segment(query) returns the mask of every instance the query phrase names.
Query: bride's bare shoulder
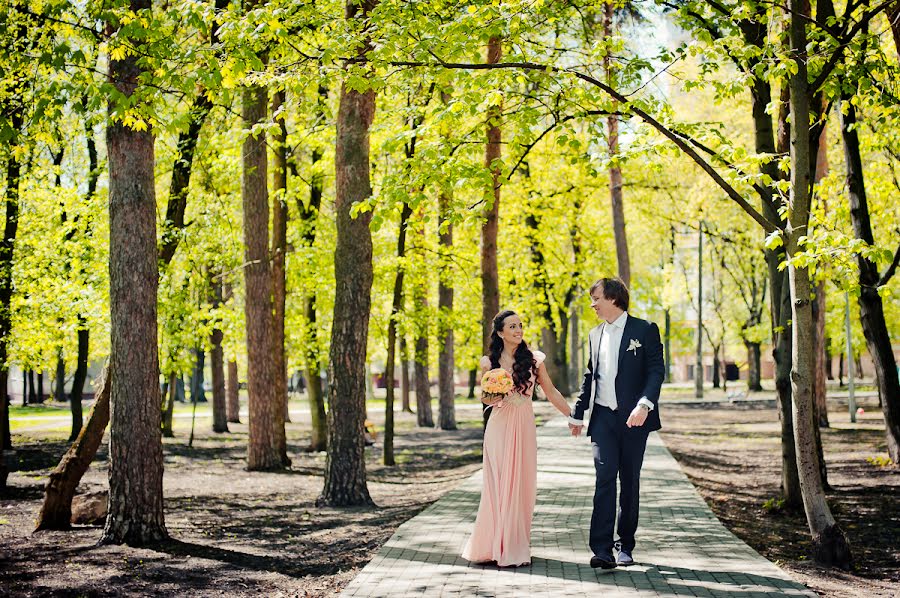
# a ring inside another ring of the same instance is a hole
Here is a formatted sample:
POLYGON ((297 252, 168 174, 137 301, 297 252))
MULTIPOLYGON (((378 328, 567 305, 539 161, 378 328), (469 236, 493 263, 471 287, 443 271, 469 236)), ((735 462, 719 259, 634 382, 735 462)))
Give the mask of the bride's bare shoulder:
POLYGON ((482 356, 479 363, 480 367, 483 371, 486 371, 491 369, 491 362, 489 357, 487 356, 482 356))

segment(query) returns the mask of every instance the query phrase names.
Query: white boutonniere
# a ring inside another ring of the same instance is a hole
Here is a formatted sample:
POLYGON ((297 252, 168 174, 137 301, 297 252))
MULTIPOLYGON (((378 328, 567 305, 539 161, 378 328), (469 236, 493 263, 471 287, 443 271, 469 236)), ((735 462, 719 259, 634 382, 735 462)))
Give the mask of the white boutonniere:
POLYGON ((633 351, 635 356, 636 356, 636 352, 638 348, 642 347, 642 344, 636 339, 631 339, 627 351, 633 351))

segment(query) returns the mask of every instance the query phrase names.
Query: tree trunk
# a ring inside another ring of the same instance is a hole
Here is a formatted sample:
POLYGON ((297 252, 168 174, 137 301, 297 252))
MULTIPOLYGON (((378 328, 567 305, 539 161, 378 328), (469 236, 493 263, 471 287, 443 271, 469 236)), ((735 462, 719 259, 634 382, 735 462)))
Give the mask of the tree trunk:
MULTIPOLYGON (((285 102, 285 90, 279 90, 273 93, 272 104, 272 114, 277 120, 278 128, 273 140, 274 151, 273 178, 274 193, 272 227, 272 263, 274 306, 274 331, 273 358, 277 374, 272 383, 284 406, 284 422, 290 422, 287 386, 287 367, 285 353, 285 322, 286 294, 285 263, 287 248, 287 225, 288 213, 286 200, 287 188, 287 131, 285 114, 278 115, 285 102)), ((285 452, 282 456, 287 466, 289 463, 285 448, 285 452)))
MULTIPOLYGON (((334 260, 336 288, 330 349, 330 371, 328 425, 328 449, 326 458, 324 488, 316 504, 335 506, 367 505, 374 504, 367 489, 364 452, 366 354, 373 274, 371 233, 369 228, 372 212, 367 210, 353 218, 350 212, 355 203, 368 200, 371 195, 369 152, 369 131, 375 112, 375 91, 371 90, 361 93, 343 83, 338 111, 335 157, 335 209, 337 236, 334 260)), ((365 0, 359 5, 349 0, 345 5, 347 19, 365 18, 376 5, 378 0, 365 0)), ((361 62, 370 48, 368 41, 359 48, 357 56, 361 62)))
POLYGON ((825 282, 820 282, 814 286, 814 298, 812 302, 812 313, 814 329, 815 374, 814 379, 813 393, 816 412, 815 418, 818 426, 828 428, 829 424, 826 393, 825 340, 825 282))
MULTIPOLYGON (((484 221, 482 225, 481 262, 482 296, 482 318, 483 324, 482 347, 483 354, 487 355, 492 331, 492 320, 499 311, 499 281, 497 261, 497 243, 499 223, 500 184, 501 133, 500 122, 502 106, 490 106, 487 115, 487 140, 485 152, 485 167, 491 171, 492 187, 486 192, 485 199, 484 221)), ((502 47, 500 38, 492 37, 489 41, 487 51, 487 64, 496 64, 500 62, 502 47)))
MULTIPOLYGON (((416 413, 417 417, 417 426, 422 427, 434 428, 434 423, 432 411, 432 402, 430 392, 429 365, 429 347, 427 329, 424 325, 417 330, 415 342, 414 369, 417 405, 416 413)), ((423 309, 427 309, 427 301, 422 288, 416 288, 416 303, 423 309)))
POLYGON ((83 423, 82 407, 83 391, 87 376, 89 347, 89 331, 83 316, 79 314, 79 328, 77 332, 77 362, 70 394, 70 407, 72 415, 72 429, 69 439, 70 443, 77 438, 81 430, 83 423))
POLYGON ((695 373, 694 377, 695 393, 695 398, 703 398, 704 373, 702 341, 703 334, 702 323, 703 281, 703 255, 702 251, 703 239, 703 224, 701 220, 698 236, 698 269, 697 292, 697 317, 695 355, 695 373))
POLYGON ((229 360, 227 365, 226 386, 226 392, 227 402, 226 406, 227 416, 227 421, 231 423, 241 423, 239 415, 240 408, 239 395, 238 366, 235 360, 229 360))
POLYGON ((54 400, 58 402, 65 402, 66 398, 65 387, 65 362, 63 356, 62 347, 58 351, 55 380, 54 393, 54 400))
MULTIPOLYGON (((814 559, 820 564, 848 569, 851 562, 851 552, 846 537, 832 516, 826 500, 819 469, 819 459, 816 451, 815 434, 816 427, 812 388, 815 369, 815 352, 811 303, 811 288, 808 268, 792 263, 788 266, 792 309, 792 368, 791 373, 794 421, 798 468, 804 507, 812 538, 814 559)), ((791 122, 795 124, 791 132, 791 210, 788 223, 786 249, 789 258, 800 249, 800 236, 807 234, 810 211, 810 142, 808 128, 796 123, 808 123, 810 115, 807 61, 807 40, 805 14, 808 18, 809 7, 801 1, 790 0, 789 5, 790 15, 790 51, 796 58, 797 70, 790 78, 790 106, 791 122)))
POLYGON ((204 386, 205 380, 205 351, 199 347, 196 347, 193 352, 195 357, 193 369, 190 381, 191 403, 207 402, 204 386))
MULTIPOLYGON (((157 344, 157 298, 158 270, 156 238, 156 208, 154 170, 154 137, 150 128, 140 131, 114 120, 107 127, 109 175, 110 313, 111 327, 110 368, 114 374, 110 379, 109 499, 107 520, 100 543, 140 546, 167 538, 163 509, 163 458, 161 445, 158 353, 157 344)), ((127 98, 134 92, 143 74, 136 54, 109 62, 109 80, 127 98)), ((131 9, 136 12, 150 9, 150 0, 131 0, 131 9)), ((110 104, 111 117, 116 107, 110 104)))
POLYGON ((713 381, 712 379, 713 388, 721 388, 721 370, 720 347, 714 347, 713 360, 713 381))
MULTIPOLYGON (((619 278, 630 288, 630 263, 625 226, 622 171, 617 159, 619 152, 619 121, 617 115, 610 115, 607 119, 608 141, 608 154, 611 161, 609 169, 609 184, 613 230, 614 234, 619 278)), ((608 39, 613 35, 613 16, 616 6, 612 3, 606 3, 604 11, 604 36, 608 39)), ((608 52, 603 59, 604 68, 608 84, 614 85, 614 72, 608 52)))
MULTIPOLYGON (((321 367, 318 342, 317 315, 315 294, 304 297, 304 311, 307 325, 306 334, 306 349, 304 357, 304 365, 307 382, 307 395, 311 414, 312 428, 309 451, 319 452, 327 450, 327 426, 324 396, 320 374, 321 367)), ((304 246, 312 247, 315 241, 317 230, 317 223, 323 192, 323 177, 317 166, 323 155, 323 151, 317 147, 312 150, 311 163, 313 174, 311 178, 309 202, 305 204, 298 198, 297 203, 304 246)), ((329 90, 320 84, 318 88, 317 114, 323 118, 329 90)), ((296 163, 292 161, 291 166, 295 167, 296 163)))
MULTIPOLYGON (((222 346, 223 338, 223 332, 217 323, 211 334, 211 348, 210 355, 211 363, 213 404, 212 409, 213 414, 212 429, 215 433, 228 432, 224 362, 224 354, 222 346)), ((223 299, 221 282, 217 277, 211 277, 212 295, 212 305, 214 309, 220 307, 223 299)))
POLYGON ((173 422, 174 408, 174 404, 178 390, 178 386, 179 378, 174 371, 169 376, 168 392, 165 405, 162 416, 162 436, 169 438, 174 437, 173 422))
MULTIPOLYGON (((890 458, 896 464, 900 464, 900 379, 885 316, 882 298, 878 291, 879 287, 887 284, 893 271, 881 278, 875 263, 858 253, 857 258, 859 273, 860 294, 858 298, 861 322, 868 349, 875 366, 876 382, 885 423, 886 444, 890 458)), ((855 108, 849 98, 843 98, 842 107, 847 113, 841 112, 841 125, 847 169, 847 179, 850 201, 850 213, 855 236, 870 246, 875 245, 868 206, 860 151, 855 108)))
POLYGON ((412 214, 412 209, 409 203, 404 203, 401 210, 397 241, 398 268, 395 277, 392 300, 391 317, 388 324, 388 340, 385 373, 386 394, 384 439, 383 446, 383 463, 388 466, 395 465, 393 445, 394 435, 394 392, 395 370, 395 353, 397 341, 397 318, 403 308, 403 285, 405 274, 405 267, 403 262, 406 252, 406 237, 409 220, 412 214))
POLYGON ((578 388, 578 380, 583 370, 583 365, 580 353, 580 337, 579 333, 580 329, 578 310, 570 306, 571 311, 570 324, 571 329, 569 338, 570 340, 570 378, 569 376, 570 389, 574 388, 578 388))
MULTIPOLYGON (((9 419, 8 370, 8 361, 9 339, 12 329, 11 312, 13 255, 19 215, 19 203, 21 176, 21 166, 16 149, 19 134, 24 123, 24 109, 20 100, 7 98, 2 106, 4 113, 9 119, 12 137, 6 142, 10 151, 6 160, 5 220, 3 236, 0 240, 0 387, 2 410, 0 421, 2 428, 2 442, 0 450, 12 449, 9 419)), ((23 28, 19 33, 20 38, 26 34, 23 28)))
POLYGON ((76 441, 68 450, 49 477, 45 490, 43 503, 37 519, 36 530, 65 530, 71 528, 71 502, 80 481, 93 459, 102 441, 106 427, 110 418, 110 391, 111 383, 108 363, 100 378, 94 407, 89 416, 86 425, 79 434, 76 441))
POLYGON ((400 339, 400 354, 401 382, 400 387, 401 393, 402 409, 404 412, 413 413, 411 406, 411 388, 409 370, 409 359, 407 342, 404 334, 400 339))
POLYGON ((900 2, 896 1, 886 7, 886 14, 890 23, 893 38, 898 57, 900 57, 900 2))
POLYGON ((762 391, 761 380, 761 369, 760 365, 761 357, 761 352, 760 343, 744 341, 746 346, 748 355, 748 391, 753 392, 758 392, 762 391))
MULTIPOLYGON (((785 258, 783 248, 765 250, 770 292, 770 316, 773 344, 772 354, 775 365, 775 382, 778 412, 781 430, 782 474, 781 488, 785 509, 794 510, 801 508, 802 500, 797 465, 793 424, 790 374, 791 370, 791 354, 790 295, 787 280, 787 271, 778 268, 785 258)), ((790 128, 788 120, 789 92, 787 85, 782 86, 779 102, 777 136, 766 108, 771 101, 771 88, 768 82, 758 79, 754 81, 752 101, 756 146, 756 152, 760 154, 787 154, 790 148, 790 128)), ((766 187, 762 203, 763 215, 770 221, 784 226, 784 217, 780 214, 771 188, 766 187)), ((774 160, 761 166, 761 171, 776 181, 783 179, 774 160)))
POLYGON ((469 370, 469 378, 467 398, 475 398, 475 388, 478 382, 477 375, 478 371, 476 367, 469 370))
POLYGON ((28 389, 28 404, 36 404, 39 402, 36 390, 35 379, 35 373, 33 369, 29 369, 27 373, 28 389))
POLYGON ((449 261, 453 245, 453 226, 449 218, 450 204, 450 196, 448 191, 442 190, 439 196, 439 244, 442 249, 438 288, 438 344, 439 348, 438 361, 439 425, 442 430, 457 430, 457 425, 455 417, 454 344, 453 315, 454 293, 452 272, 449 261))
MULTIPOLYGON (((248 366, 249 424, 248 470, 281 470, 285 464, 284 401, 274 381, 280 374, 273 359, 274 346, 273 289, 268 243, 269 211, 267 184, 267 162, 265 133, 260 132, 255 136, 248 134, 243 147, 243 169, 242 188, 244 221, 245 265, 244 269, 246 294, 245 309, 247 358, 248 366)), ((265 121, 267 110, 267 92, 263 86, 250 86, 243 91, 243 118, 247 130, 265 121)))

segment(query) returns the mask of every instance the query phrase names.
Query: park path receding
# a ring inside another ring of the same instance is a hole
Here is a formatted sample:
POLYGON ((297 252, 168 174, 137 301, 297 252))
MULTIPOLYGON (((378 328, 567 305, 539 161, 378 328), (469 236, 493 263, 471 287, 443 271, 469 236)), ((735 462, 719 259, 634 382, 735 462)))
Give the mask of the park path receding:
POLYGON ((655 432, 648 443, 642 476, 640 525, 634 566, 606 572, 590 568, 587 538, 594 479, 590 447, 586 439, 570 437, 564 418, 556 418, 538 430, 538 493, 532 533, 532 563, 530 567, 506 568, 473 565, 459 557, 475 519, 480 496, 482 474, 480 470, 417 516, 403 524, 343 592, 342 596, 364 597, 389 596, 494 596, 498 597, 555 596, 698 596, 721 597, 816 596, 735 536, 716 519, 655 432))

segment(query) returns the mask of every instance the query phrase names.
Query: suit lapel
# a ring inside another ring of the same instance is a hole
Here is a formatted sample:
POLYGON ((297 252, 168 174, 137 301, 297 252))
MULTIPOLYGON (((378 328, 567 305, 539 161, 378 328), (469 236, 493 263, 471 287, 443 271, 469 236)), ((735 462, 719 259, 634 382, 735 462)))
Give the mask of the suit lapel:
POLYGON ((627 350, 628 345, 630 341, 630 335, 633 327, 632 324, 632 317, 628 316, 623 330, 619 349, 618 362, 618 371, 621 371, 624 356, 627 350))

